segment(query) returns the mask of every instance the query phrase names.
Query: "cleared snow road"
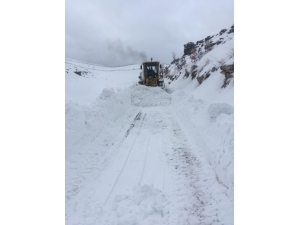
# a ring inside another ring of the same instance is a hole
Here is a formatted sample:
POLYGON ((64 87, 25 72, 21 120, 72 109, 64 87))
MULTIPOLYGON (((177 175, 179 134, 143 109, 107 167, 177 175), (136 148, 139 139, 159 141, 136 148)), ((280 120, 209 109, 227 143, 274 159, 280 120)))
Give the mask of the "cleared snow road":
POLYGON ((202 169, 202 164, 207 162, 193 154, 195 145, 191 144, 180 124, 170 105, 171 95, 157 88, 137 87, 131 89, 131 101, 132 107, 112 124, 101 132, 93 139, 89 139, 88 133, 72 146, 74 153, 66 166, 66 186, 69 191, 66 202, 66 225, 85 224, 152 224, 209 224, 218 222, 217 215, 203 216, 202 212, 209 203, 207 194, 210 184, 206 186, 201 183, 200 175, 209 179, 209 173, 202 169))

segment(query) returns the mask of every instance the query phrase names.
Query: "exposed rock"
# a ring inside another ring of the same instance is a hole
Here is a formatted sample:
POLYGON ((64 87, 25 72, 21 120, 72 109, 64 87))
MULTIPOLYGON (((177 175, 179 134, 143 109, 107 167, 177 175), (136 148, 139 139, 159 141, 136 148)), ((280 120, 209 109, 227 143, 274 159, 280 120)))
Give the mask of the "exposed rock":
POLYGON ((230 64, 232 65, 223 65, 219 68, 222 70, 221 73, 222 74, 226 75, 225 76, 224 82, 222 88, 225 88, 230 82, 230 78, 231 78, 235 77, 233 76, 234 70, 234 64, 230 64))
POLYGON ((207 41, 210 40, 213 36, 208 36, 203 40, 207 41))
POLYGON ((183 78, 188 78, 190 74, 187 70, 186 68, 185 70, 185 76, 184 74, 183 78))
POLYGON ((178 70, 181 70, 186 63, 185 58, 181 58, 179 62, 179 60, 175 63, 178 70))
POLYGON ((230 64, 232 65, 222 65, 220 68, 222 71, 229 72, 229 73, 234 72, 234 64, 230 64))
POLYGON ((204 76, 203 75, 199 77, 197 77, 197 82, 198 80, 199 85, 201 85, 204 79, 204 76))
POLYGON ((203 43, 205 41, 203 40, 199 40, 201 41, 197 41, 196 44, 196 45, 199 44, 203 43))
POLYGON ((212 50, 212 47, 217 43, 213 43, 211 42, 205 45, 205 50, 208 51, 212 50))
POLYGON ((227 31, 227 29, 223 29, 218 33, 221 35, 227 31))
POLYGON ((179 57, 178 59, 174 59, 171 63, 172 64, 180 62, 179 61, 179 57))
POLYGON ((230 82, 230 79, 225 79, 223 84, 222 87, 222 88, 226 88, 230 82))
POLYGON ((184 45, 184 55, 189 55, 193 53, 195 51, 196 51, 195 47, 196 45, 192 42, 190 42, 184 45))
POLYGON ((197 48, 194 48, 192 49, 190 54, 192 54, 196 52, 197 50, 197 48))
POLYGON ((208 72, 205 74, 205 79, 207 79, 211 74, 208 72))
POLYGON ((211 72, 214 72, 219 69, 217 67, 213 67, 211 70, 211 72))
POLYGON ((192 79, 194 79, 195 78, 197 74, 197 70, 194 70, 191 74, 192 79))
POLYGON ((227 35, 229 33, 234 33, 234 26, 229 27, 231 28, 223 29, 216 34, 205 38, 196 42, 189 42, 184 45, 184 53, 181 58, 172 61, 170 67, 170 71, 166 77, 172 81, 183 77, 183 79, 197 79, 199 85, 217 71, 222 73, 224 76, 224 83, 222 87, 225 88, 228 84, 232 84, 234 75, 234 67, 233 63, 230 65, 225 65, 223 64, 232 60, 233 56, 233 52, 230 52, 229 57, 224 58, 218 57, 214 60, 212 64, 208 64, 211 62, 207 62, 204 60, 209 60, 210 56, 203 60, 203 56, 210 53, 215 48, 217 48, 232 39, 233 34, 227 35), (198 65, 198 67, 195 66, 198 65))
POLYGON ((233 33, 234 33, 234 26, 235 25, 231 26, 231 28, 228 32, 228 34, 233 33))
POLYGON ((191 76, 193 80, 196 76, 198 72, 197 69, 197 65, 193 65, 191 68, 191 76))
POLYGON ((180 61, 182 65, 185 65, 186 61, 185 58, 182 58, 180 61))

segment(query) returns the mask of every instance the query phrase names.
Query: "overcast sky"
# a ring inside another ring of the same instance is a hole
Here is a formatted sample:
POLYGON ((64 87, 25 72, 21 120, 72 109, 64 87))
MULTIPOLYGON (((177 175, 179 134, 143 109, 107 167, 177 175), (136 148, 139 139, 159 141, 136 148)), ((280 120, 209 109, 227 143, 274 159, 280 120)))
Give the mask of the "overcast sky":
POLYGON ((124 65, 134 63, 141 63, 143 60, 152 58, 166 64, 172 62, 172 53, 175 52, 177 59, 183 55, 183 45, 189 42, 195 42, 218 32, 222 29, 227 28, 234 24, 234 0, 125 0, 66 0, 66 6, 65 21, 66 25, 65 44, 65 53, 67 58, 110 66, 119 65, 124 65))

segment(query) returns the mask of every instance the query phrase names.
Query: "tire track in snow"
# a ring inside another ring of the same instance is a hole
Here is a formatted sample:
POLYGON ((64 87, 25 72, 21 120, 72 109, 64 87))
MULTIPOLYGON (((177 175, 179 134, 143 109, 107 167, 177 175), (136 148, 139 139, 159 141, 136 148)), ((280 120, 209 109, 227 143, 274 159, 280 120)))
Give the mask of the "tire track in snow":
MULTIPOLYGON (((161 153, 163 157, 164 157, 166 150, 166 145, 164 139, 165 141, 165 132, 163 132, 162 137, 163 137, 162 140, 162 144, 161 153)), ((163 163, 162 161, 163 165, 162 171, 163 173, 163 192, 165 192, 165 162, 163 159, 163 163)))
MULTIPOLYGON (((126 165, 123 164, 122 174, 118 173, 119 177, 117 183, 114 182, 114 190, 110 189, 110 193, 105 205, 103 206, 99 220, 100 224, 106 225, 117 224, 166 224, 168 216, 166 196, 162 191, 164 184, 164 165, 165 159, 163 153, 162 147, 163 140, 161 136, 162 134, 161 130, 166 128, 167 124, 160 119, 164 117, 164 111, 159 107, 154 108, 143 108, 143 113, 147 113, 147 118, 140 123, 136 127, 141 126, 141 132, 132 131, 129 138, 133 139, 133 137, 139 136, 132 147, 131 152, 127 159, 126 165), (127 219, 133 216, 142 223, 128 223, 127 219), (139 208, 138 212, 133 208, 139 208), (129 210, 132 205, 133 211, 129 210)), ((128 147, 126 154, 129 150, 128 147)))
POLYGON ((147 147, 147 151, 144 159, 144 163, 141 176, 139 181, 139 185, 140 185, 142 180, 145 169, 147 158, 149 149, 149 145, 150 139, 149 137, 147 147))
MULTIPOLYGON (((82 207, 90 209, 87 211, 82 208, 78 211, 83 214, 79 217, 83 217, 85 222, 84 224, 90 224, 87 220, 95 221, 91 224, 96 224, 104 222, 103 217, 107 212, 107 207, 112 195, 119 184, 118 184, 130 157, 141 130, 143 122, 146 116, 146 113, 138 126, 134 126, 138 128, 138 131, 131 135, 126 136, 127 132, 125 132, 119 140, 117 145, 114 150, 112 155, 106 163, 108 167, 100 173, 94 178, 95 182, 90 188, 86 189, 87 195, 83 200, 85 206, 82 207), (118 167, 117 173, 115 173, 111 170, 115 167, 110 166, 119 164, 117 163, 124 157, 126 161, 122 160, 122 166, 118 167), (126 140, 129 140, 130 146, 128 149, 125 148, 122 149, 122 146, 126 140), (99 198, 99 185, 103 186, 101 187, 101 195, 105 194, 104 196, 99 198), (124 150, 126 149, 126 153, 122 155, 122 150, 124 150), (133 140, 126 139, 132 136, 133 140), (107 183, 104 185, 102 184, 107 183)), ((136 116, 134 120, 132 120, 136 122, 138 117, 142 115, 140 111, 136 116)), ((74 213, 75 218, 79 216, 74 213)))
MULTIPOLYGON (((125 125, 123 122, 126 116, 127 118, 129 114, 131 119, 133 114, 137 114, 133 121, 136 121, 137 116, 141 114, 140 110, 133 109, 123 115, 125 116, 116 120, 120 125, 118 129, 120 135, 112 137, 111 141, 106 139, 111 137, 111 132, 107 132, 111 127, 104 129, 103 128, 95 135, 91 139, 86 133, 72 146, 65 147, 73 150, 74 147, 73 154, 67 163, 66 161, 66 202, 70 201, 71 199, 84 189, 86 189, 83 184, 88 181, 97 179, 101 173, 110 163, 124 141, 126 137, 125 128, 121 128, 125 125), (101 146, 101 151, 95 150, 100 148, 98 147, 101 146), (88 145, 84 146, 83 143, 88 143, 88 145), (101 143, 106 143, 106 146, 105 146, 101 143)), ((128 125, 127 121, 126 125, 128 125)))
POLYGON ((140 120, 141 114, 141 112, 139 112, 134 119, 134 120, 127 131, 125 135, 126 138, 129 134, 132 128, 134 127, 137 120, 140 120))
MULTIPOLYGON (((104 208, 106 205, 109 199, 115 188, 116 187, 120 177, 121 176, 128 161, 130 155, 132 151, 134 145, 140 133, 141 127, 142 129, 143 122, 146 116, 146 114, 145 114, 141 122, 137 135, 135 137, 130 149, 128 153, 125 161, 123 165, 121 170, 118 175, 115 182, 114 182, 113 186, 110 191, 104 202, 101 212, 102 213, 104 208)), ((136 116, 135 120, 136 122, 137 118, 140 118, 141 114, 141 112, 136 116)))
POLYGON ((202 222, 203 218, 202 211, 204 209, 200 197, 203 193, 197 182, 201 173, 201 165, 199 165, 197 159, 193 153, 193 146, 191 146, 185 133, 177 120, 177 118, 170 110, 169 112, 170 116, 168 120, 168 127, 166 131, 168 137, 164 136, 164 139, 168 138, 169 142, 165 144, 165 158, 168 161, 167 166, 168 172, 167 183, 167 187, 164 187, 164 192, 168 193, 170 202, 169 205, 168 224, 198 224, 202 222), (178 218, 177 214, 181 214, 180 218, 178 218))

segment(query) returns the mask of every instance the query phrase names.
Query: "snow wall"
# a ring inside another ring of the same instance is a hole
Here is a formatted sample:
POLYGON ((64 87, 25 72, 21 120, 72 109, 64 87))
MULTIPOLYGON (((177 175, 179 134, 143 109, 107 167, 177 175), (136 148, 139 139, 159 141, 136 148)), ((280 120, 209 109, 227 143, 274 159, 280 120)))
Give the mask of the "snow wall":
POLYGON ((128 89, 124 90, 118 90, 117 92, 113 89, 107 89, 106 87, 98 97, 95 103, 89 106, 80 105, 71 101, 66 101, 65 115, 66 139, 66 157, 68 157, 69 151, 71 151, 70 147, 80 140, 79 139, 83 137, 92 140, 103 131, 107 127, 112 123, 113 123, 125 112, 131 107, 131 94, 128 89))
POLYGON ((193 96, 189 95, 182 91, 173 92, 172 105, 184 128, 187 135, 189 135, 196 143, 200 150, 203 150, 206 157, 209 162, 213 167, 216 173, 217 179, 221 184, 227 188, 227 195, 233 202, 234 192, 234 173, 233 169, 234 163, 234 114, 234 109, 231 105, 224 103, 215 103, 211 104, 195 98, 193 96))
MULTIPOLYGON (((216 173, 217 181, 227 188, 227 195, 233 202, 234 180, 233 168, 234 162, 234 140, 233 136, 234 130, 234 115, 233 117, 234 110, 231 105, 224 103, 210 103, 197 99, 192 96, 187 94, 182 91, 177 91, 169 95, 171 97, 171 106, 174 110, 180 121, 182 126, 185 130, 186 134, 194 140, 200 151, 203 151, 207 159, 214 169, 216 173)), ((79 105, 70 101, 66 102, 66 159, 70 153, 71 155, 72 147, 81 137, 92 140, 126 111, 133 107, 138 103, 136 98, 132 101, 132 96, 139 88, 128 88, 128 89, 116 91, 112 89, 104 89, 92 106, 85 106, 79 105)), ((162 101, 160 105, 166 105, 162 101)))

